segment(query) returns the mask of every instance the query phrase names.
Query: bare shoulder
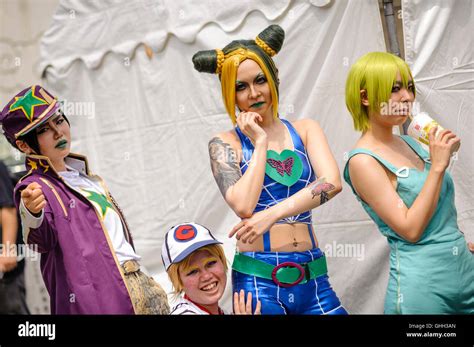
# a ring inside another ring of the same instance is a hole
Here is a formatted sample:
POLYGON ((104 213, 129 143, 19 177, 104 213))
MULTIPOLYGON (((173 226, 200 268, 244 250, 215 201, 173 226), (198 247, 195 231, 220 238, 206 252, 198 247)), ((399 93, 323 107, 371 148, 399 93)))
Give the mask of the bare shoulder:
POLYGON ((308 129, 321 129, 319 122, 313 119, 307 118, 302 118, 304 119, 299 119, 291 122, 291 123, 295 128, 298 132, 302 131, 302 132, 307 130, 308 129))
MULTIPOLYGON (((383 166, 374 157, 368 154, 360 153, 355 155, 350 159, 349 164, 349 168, 352 169, 356 168, 356 170, 363 170, 368 168, 372 169, 377 168, 383 166)), ((359 149, 370 150, 368 151, 374 152, 374 148, 370 145, 370 141, 368 141, 362 137, 356 143, 352 150, 359 149)))
POLYGON ((233 150, 236 154, 238 158, 241 151, 241 146, 239 138, 234 129, 216 134, 210 139, 209 144, 209 152, 212 159, 212 153, 215 153, 217 149, 224 150, 233 150))
POLYGON ((370 155, 361 153, 362 154, 357 154, 352 157, 349 162, 349 168, 357 170, 357 171, 370 169, 378 167, 380 167, 380 165, 376 159, 370 155))
POLYGON ((350 160, 348 165, 349 169, 349 173, 352 181, 360 190, 360 187, 357 183, 364 185, 372 185, 383 184, 390 181, 391 174, 389 170, 387 169, 376 159, 370 155, 362 153, 360 153, 353 156, 350 160))
POLYGON ((242 151, 235 148, 240 145, 237 135, 234 130, 217 134, 209 141, 209 153, 212 171, 215 179, 222 194, 225 199, 227 190, 237 182, 242 175, 239 165, 241 158, 240 152, 242 151))
POLYGON ((233 129, 226 131, 216 134, 211 138, 213 139, 218 138, 222 140, 225 143, 233 144, 237 142, 238 143, 239 142, 239 138, 235 130, 233 129))
POLYGON ((301 138, 305 146, 308 145, 308 139, 319 140, 324 140, 324 133, 318 122, 316 120, 308 118, 302 118, 304 119, 299 119, 291 122, 291 123, 301 138))

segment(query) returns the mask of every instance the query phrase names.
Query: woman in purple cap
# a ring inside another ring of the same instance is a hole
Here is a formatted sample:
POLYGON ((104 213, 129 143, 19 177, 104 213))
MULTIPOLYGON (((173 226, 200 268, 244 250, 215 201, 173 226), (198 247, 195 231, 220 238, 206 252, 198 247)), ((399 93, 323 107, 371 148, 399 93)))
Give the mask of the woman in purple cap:
MULTIPOLYGON (((205 226, 195 223, 184 223, 172 227, 166 234, 162 249, 162 260, 174 289, 174 293, 177 298, 177 302, 171 310, 171 315, 220 315, 225 314, 219 305, 219 300, 223 297, 227 279, 227 263, 223 248, 220 243, 205 226)), ((244 290, 234 294, 234 314, 252 314, 252 295, 249 291, 246 299, 244 290)), ((260 314, 261 304, 258 300, 253 314, 260 314)))
POLYGON ((41 86, 32 86, 18 93, 3 109, 0 120, 7 140, 16 148, 26 154, 26 167, 28 172, 15 187, 15 203, 20 212, 24 240, 41 253, 41 267, 43 278, 50 296, 52 314, 169 314, 169 308, 166 293, 154 280, 140 271, 139 257, 136 253, 128 226, 121 211, 101 178, 90 173, 86 157, 70 153, 71 134, 69 122, 62 112, 56 99, 41 86))

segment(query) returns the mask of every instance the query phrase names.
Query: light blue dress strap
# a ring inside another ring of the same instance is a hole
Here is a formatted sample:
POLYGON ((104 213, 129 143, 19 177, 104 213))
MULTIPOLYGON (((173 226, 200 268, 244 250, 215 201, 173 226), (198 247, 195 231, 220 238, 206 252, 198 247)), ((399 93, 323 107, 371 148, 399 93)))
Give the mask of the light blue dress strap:
POLYGON ((407 135, 403 135, 399 137, 401 137, 425 162, 430 162, 430 154, 423 148, 421 144, 411 137, 407 135))
POLYGON ((366 154, 371 156, 374 158, 380 163, 394 174, 397 175, 398 169, 393 165, 389 162, 371 151, 367 149, 361 148, 357 148, 350 151, 348 154, 347 162, 346 162, 343 175, 345 180, 349 185, 356 196, 359 200, 359 197, 353 186, 350 178, 349 169, 349 162, 351 158, 358 154, 366 154))

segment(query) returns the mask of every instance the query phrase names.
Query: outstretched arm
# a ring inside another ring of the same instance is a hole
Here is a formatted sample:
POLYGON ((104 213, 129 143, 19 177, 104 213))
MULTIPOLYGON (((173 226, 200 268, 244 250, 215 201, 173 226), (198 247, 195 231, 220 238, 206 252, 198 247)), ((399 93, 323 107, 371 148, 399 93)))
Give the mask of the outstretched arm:
POLYGON ((20 213, 24 242, 29 245, 37 245, 36 251, 43 253, 50 251, 57 243, 57 237, 56 232, 52 226, 54 223, 53 213, 43 193, 42 188, 37 182, 32 182, 27 186, 21 185, 15 189, 15 202, 20 213))

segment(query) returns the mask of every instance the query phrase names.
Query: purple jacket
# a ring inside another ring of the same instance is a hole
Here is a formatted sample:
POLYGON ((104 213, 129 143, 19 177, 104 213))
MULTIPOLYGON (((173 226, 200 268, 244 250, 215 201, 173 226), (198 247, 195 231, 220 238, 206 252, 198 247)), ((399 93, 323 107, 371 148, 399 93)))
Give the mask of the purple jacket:
MULTIPOLYGON (((54 169, 48 157, 29 154, 26 158, 26 168, 30 170, 15 187, 15 202, 18 209, 21 201, 21 191, 33 182, 40 184, 47 203, 44 209, 44 218, 39 228, 25 231, 24 236, 25 243, 36 244, 41 255, 41 268, 44 281, 50 296, 52 314, 134 314, 134 310, 124 276, 108 235, 93 205, 84 197, 70 188, 54 169)), ((86 157, 71 153, 66 159, 67 164, 90 176, 86 157)), ((129 229, 119 208, 108 191, 103 181, 101 181, 110 200, 123 221, 126 239, 133 246, 129 229)))

